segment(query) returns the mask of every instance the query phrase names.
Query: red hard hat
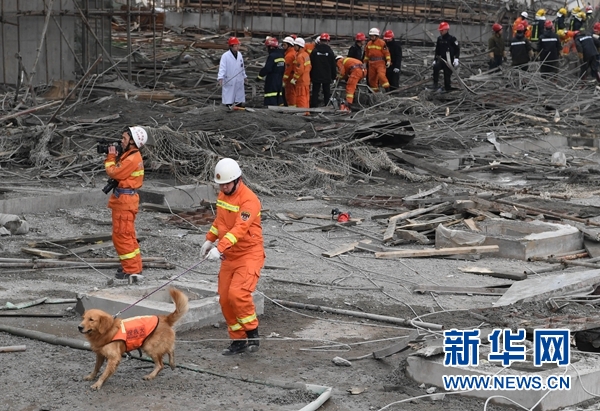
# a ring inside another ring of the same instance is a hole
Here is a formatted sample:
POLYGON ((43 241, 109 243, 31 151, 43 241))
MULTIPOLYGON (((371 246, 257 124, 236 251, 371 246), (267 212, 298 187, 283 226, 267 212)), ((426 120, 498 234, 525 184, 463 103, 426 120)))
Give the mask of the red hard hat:
POLYGON ((322 33, 320 36, 320 40, 323 41, 330 41, 330 39, 331 39, 329 34, 327 33, 322 33))
POLYGON ((230 37, 228 41, 228 46, 239 45, 240 43, 239 39, 236 37, 230 37))
POLYGON ((391 40, 395 37, 393 31, 391 30, 387 30, 384 32, 383 39, 386 40, 391 40))
POLYGON ((525 30, 525 26, 522 24, 518 24, 520 25, 517 25, 516 29, 517 33, 519 31, 523 31, 525 30))
POLYGON ((279 45, 278 41, 276 38, 272 37, 270 38, 268 38, 265 42, 265 46, 270 47, 278 47, 279 45))
POLYGON ((548 20, 544 23, 544 27, 547 29, 549 29, 553 28, 553 22, 549 20, 548 20))
POLYGON ((366 39, 366 37, 364 33, 360 32, 356 34, 355 40, 358 41, 365 41, 366 39))
POLYGON ((600 31, 600 22, 596 22, 593 27, 593 31, 600 31))
POLYGON ((290 38, 291 37, 295 40, 297 37, 297 35, 295 34, 290 34, 290 38))
POLYGON ((445 30, 449 30, 450 27, 448 23, 446 22, 441 22, 438 28, 439 31, 445 30))
POLYGON ((497 23, 495 23, 494 25, 493 23, 492 30, 495 32, 500 32, 502 29, 502 25, 497 23))

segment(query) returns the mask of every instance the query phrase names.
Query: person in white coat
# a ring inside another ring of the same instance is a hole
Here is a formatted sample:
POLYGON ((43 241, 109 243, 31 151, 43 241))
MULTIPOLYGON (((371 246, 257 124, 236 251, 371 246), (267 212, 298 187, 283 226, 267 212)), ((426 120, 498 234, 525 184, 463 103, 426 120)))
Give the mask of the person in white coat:
POLYGON ((228 41, 229 51, 225 52, 221 57, 218 74, 218 81, 219 85, 222 89, 222 103, 231 108, 245 103, 245 93, 244 86, 247 76, 245 70, 243 58, 241 52, 239 51, 240 43, 237 37, 230 37, 228 41))

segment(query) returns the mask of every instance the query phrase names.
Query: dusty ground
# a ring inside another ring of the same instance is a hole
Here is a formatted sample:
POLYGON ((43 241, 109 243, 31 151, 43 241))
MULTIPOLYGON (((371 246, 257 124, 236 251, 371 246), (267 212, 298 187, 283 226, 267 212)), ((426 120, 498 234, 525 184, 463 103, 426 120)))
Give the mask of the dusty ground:
MULTIPOLYGON (((272 216, 284 212, 327 214, 335 207, 352 212, 353 217, 365 218, 359 229, 380 235, 382 227, 368 217, 387 210, 348 206, 345 200, 358 194, 403 196, 415 193, 430 186, 409 183, 399 178, 388 178, 384 184, 358 184, 328 194, 338 196, 336 201, 315 200, 298 202, 294 197, 264 197, 265 219, 263 223, 268 266, 280 267, 264 270, 258 288, 265 296, 265 314, 260 317, 261 349, 258 353, 224 358, 219 352, 228 344, 224 324, 177 334, 176 358, 181 367, 174 370, 166 369, 152 383, 140 380, 151 364, 137 360, 124 361, 100 392, 92 392, 82 378, 94 367, 93 353, 0 333, 0 346, 26 345, 27 351, 1 354, 4 366, 0 375, 1 410, 85 410, 89 409, 154 410, 299 410, 315 397, 301 391, 282 387, 298 382, 333 387, 333 396, 321 409, 331 411, 397 410, 482 411, 484 401, 447 394, 441 402, 419 399, 386 407, 392 403, 425 394, 425 389, 406 377, 402 366, 407 352, 376 361, 368 355, 395 342, 411 330, 384 323, 314 311, 285 309, 274 304, 272 299, 302 302, 409 319, 417 317, 452 328, 476 327, 482 324, 482 317, 475 317, 465 310, 490 307, 495 298, 475 295, 422 295, 409 292, 414 284, 458 285, 491 285, 508 282, 500 279, 464 274, 457 269, 473 262, 452 259, 407 259, 400 261, 376 260, 370 252, 355 252, 331 259, 321 257, 322 252, 365 237, 344 231, 324 232, 307 228, 325 224, 324 220, 308 219, 285 224, 272 216), (331 361, 336 356, 350 359, 366 357, 352 361, 352 367, 338 367, 331 361), (277 281, 286 280, 307 283, 303 285, 277 281), (332 347, 332 342, 345 345, 332 347)), ((105 287, 106 277, 91 270, 4 270, 0 271, 0 305, 30 301, 41 297, 74 298, 76 294, 105 287)), ((199 260, 199 248, 204 238, 202 232, 180 228, 164 222, 161 218, 165 214, 143 211, 137 219, 138 234, 147 238, 140 244, 144 256, 164 256, 178 267, 174 270, 148 269, 144 271, 148 284, 159 286, 199 260)), ((30 241, 110 231, 110 212, 103 203, 95 206, 26 216, 31 226, 29 235, 1 238, 3 257, 25 257, 19 250, 30 241)), ((83 340, 76 330, 79 319, 71 310, 72 304, 37 306, 20 311, 27 314, 66 314, 63 318, 2 317, 2 324, 83 340)), ((544 263, 532 263, 486 257, 477 262, 477 266, 512 269, 544 267, 544 263)), ((215 282, 218 268, 215 263, 205 263, 196 270, 185 275, 182 280, 215 282)), ((516 311, 538 315, 547 314, 541 306, 521 306, 516 311)), ((502 323, 507 313, 492 311, 487 317, 489 323, 502 323)), ((125 124, 138 114, 128 107, 123 110, 125 124)), ((96 256, 115 256, 114 250, 100 251, 96 256)), ((59 189, 68 190, 67 182, 52 183, 59 189)), ((599 205, 598 199, 589 197, 585 204, 599 205)), ((449 186, 448 192, 466 190, 449 186)), ((105 275, 112 276, 112 270, 102 270, 105 275)), ((493 405, 486 410, 502 409, 493 405)))

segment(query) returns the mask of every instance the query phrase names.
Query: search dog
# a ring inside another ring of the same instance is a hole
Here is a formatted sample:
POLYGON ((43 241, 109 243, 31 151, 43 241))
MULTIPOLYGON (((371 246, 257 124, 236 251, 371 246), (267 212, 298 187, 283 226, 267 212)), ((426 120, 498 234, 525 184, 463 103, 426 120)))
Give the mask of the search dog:
POLYGON ((141 349, 151 357, 155 365, 153 371, 143 377, 144 380, 153 380, 164 367, 163 356, 168 353, 170 369, 175 369, 174 351, 175 337, 174 324, 184 316, 188 310, 188 297, 178 289, 170 288, 169 293, 175 304, 175 311, 167 315, 135 317, 123 320, 98 309, 90 309, 85 311, 82 316, 82 320, 78 327, 79 332, 84 334, 96 356, 96 361, 94 369, 90 374, 84 377, 84 381, 90 381, 95 379, 105 361, 107 361, 107 365, 103 373, 90 388, 94 390, 99 390, 108 378, 113 375, 121 361, 123 354, 132 350, 141 349))

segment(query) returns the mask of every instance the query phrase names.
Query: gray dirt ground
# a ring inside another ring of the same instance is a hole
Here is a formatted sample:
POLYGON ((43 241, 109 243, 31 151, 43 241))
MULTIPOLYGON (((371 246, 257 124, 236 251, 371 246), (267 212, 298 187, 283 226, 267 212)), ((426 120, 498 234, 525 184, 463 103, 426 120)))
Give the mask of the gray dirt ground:
MULTIPOLYGON (((227 344, 227 333, 223 324, 177 334, 176 356, 178 364, 189 367, 164 370, 155 381, 146 382, 141 379, 151 365, 137 360, 123 361, 116 373, 98 393, 89 389, 91 383, 81 380, 94 366, 93 353, 0 333, 0 346, 26 345, 26 351, 0 354, 3 360, 0 375, 0 410, 203 410, 299 410, 313 398, 302 391, 285 389, 282 385, 300 382, 333 387, 333 396, 321 409, 325 411, 353 411, 380 410, 392 403, 425 394, 425 388, 405 377, 403 365, 407 352, 376 361, 369 354, 411 333, 409 329, 368 320, 313 311, 285 309, 274 304, 271 299, 289 300, 409 319, 418 317, 426 321, 442 324, 447 328, 479 327, 483 318, 473 316, 465 310, 491 307, 495 297, 472 295, 440 295, 411 293, 410 287, 417 284, 486 286, 508 282, 497 278, 465 274, 457 269, 474 262, 437 258, 392 260, 377 260, 368 252, 352 252, 329 260, 320 253, 362 238, 349 231, 305 230, 327 222, 310 218, 285 224, 273 216, 285 212, 329 214, 334 207, 351 211, 353 217, 365 219, 359 229, 381 235, 383 227, 368 217, 388 210, 348 206, 344 200, 358 194, 407 196, 436 184, 414 184, 400 178, 390 178, 383 184, 358 184, 329 193, 339 200, 296 201, 294 197, 263 197, 266 264, 281 268, 264 270, 257 289, 265 295, 265 314, 260 317, 261 351, 227 358, 219 354, 227 344), (335 356, 365 359, 353 360, 351 367, 338 367, 331 362, 335 356), (348 344, 340 348, 322 348, 332 342, 348 344), (278 280, 302 282, 307 285, 283 282, 278 280)), ((68 298, 106 286, 106 276, 112 277, 114 270, 101 270, 104 275, 88 269, 1 270, 0 275, 0 306, 32 300, 42 297, 68 298)), ((145 269, 146 283, 158 286, 198 261, 205 230, 190 230, 165 223, 163 213, 141 211, 136 224, 144 256, 161 256, 177 266, 176 270, 145 269)), ((20 250, 27 242, 110 232, 110 212, 103 203, 93 206, 25 216, 32 227, 28 235, 0 238, 2 257, 25 257, 20 250)), ((65 318, 2 318, 2 324, 83 340, 76 327, 79 321, 70 304, 29 307, 24 313, 67 314, 65 318)), ((446 411, 484 410, 484 401, 448 394, 442 402, 419 399, 391 406, 385 410, 446 411)), ((102 107, 84 107, 74 115, 95 117, 118 110, 123 124, 154 123, 149 119, 140 119, 140 108, 113 101, 102 107)), ((476 262, 477 266, 511 269, 544 268, 545 264, 485 257, 476 262)), ((194 112, 182 116, 157 109, 145 113, 162 124, 194 126, 194 112)), ((218 265, 206 262, 181 280, 215 282, 218 265)), ((488 323, 504 325, 514 312, 483 311, 488 323)), ((511 309, 521 314, 548 315, 543 306, 521 305, 511 309)), ((584 191, 574 202, 597 206, 600 201, 584 191)), ((40 183, 66 192, 70 190, 67 182, 40 183)), ((591 314, 594 309, 572 306, 564 312, 591 314)), ((97 252, 95 257, 116 256, 112 248, 97 252)), ((500 410, 500 406, 490 405, 486 410, 500 410)), ((272 127, 280 127, 274 117, 272 127)), ((291 121, 305 122, 298 116, 291 121)))

